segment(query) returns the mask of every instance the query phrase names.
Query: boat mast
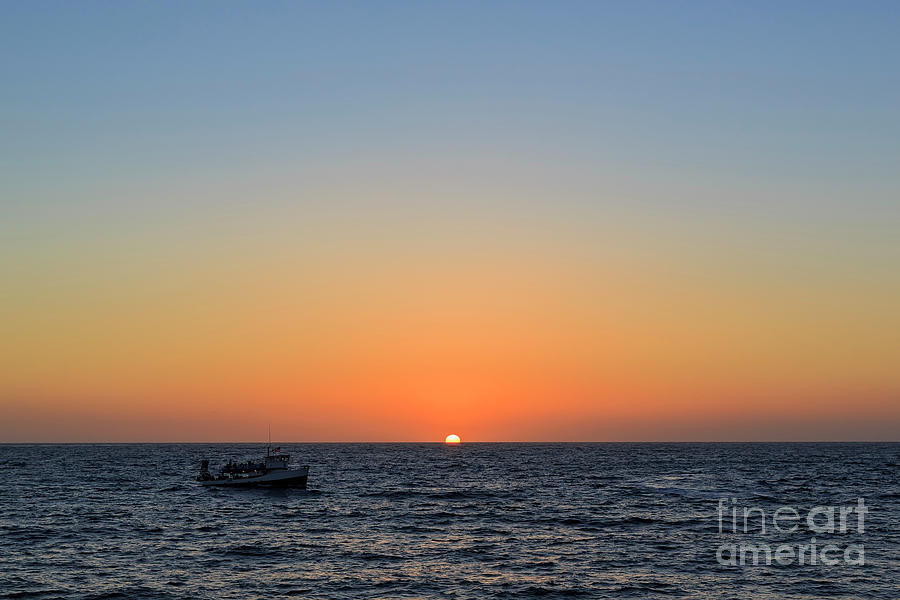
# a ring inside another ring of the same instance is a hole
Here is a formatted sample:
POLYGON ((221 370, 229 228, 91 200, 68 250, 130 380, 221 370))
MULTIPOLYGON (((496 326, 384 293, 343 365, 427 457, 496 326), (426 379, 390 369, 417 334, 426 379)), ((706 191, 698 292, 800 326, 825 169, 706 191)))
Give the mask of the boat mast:
POLYGON ((268 427, 268 432, 267 453, 267 458, 270 454, 271 440, 271 424, 269 424, 268 427))

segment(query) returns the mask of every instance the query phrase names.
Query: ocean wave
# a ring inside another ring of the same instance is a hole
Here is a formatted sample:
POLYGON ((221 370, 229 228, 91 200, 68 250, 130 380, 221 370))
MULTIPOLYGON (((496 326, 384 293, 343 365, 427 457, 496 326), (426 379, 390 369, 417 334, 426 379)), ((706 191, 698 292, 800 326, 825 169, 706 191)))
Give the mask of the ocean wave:
POLYGON ((253 557, 279 557, 281 552, 280 548, 276 547, 265 546, 261 544, 238 544, 225 548, 218 548, 214 550, 215 553, 224 556, 253 557))

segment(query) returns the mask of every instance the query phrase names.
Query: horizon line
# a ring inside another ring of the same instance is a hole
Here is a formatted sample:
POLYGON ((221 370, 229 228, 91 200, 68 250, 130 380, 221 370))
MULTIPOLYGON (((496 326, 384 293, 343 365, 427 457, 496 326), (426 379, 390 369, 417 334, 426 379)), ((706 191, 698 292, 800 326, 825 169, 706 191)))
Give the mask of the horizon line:
MULTIPOLYGON (((487 440, 465 441, 452 445, 483 444, 793 444, 886 444, 900 443, 899 440, 619 440, 615 441, 593 440, 487 440)), ((16 441, 0 441, 1 446, 12 445, 152 445, 175 444, 190 445, 213 444, 257 445, 272 445, 272 443, 248 441, 16 441)), ((443 440, 395 441, 329 441, 308 440, 304 441, 278 441, 277 444, 428 444, 447 445, 443 440)))

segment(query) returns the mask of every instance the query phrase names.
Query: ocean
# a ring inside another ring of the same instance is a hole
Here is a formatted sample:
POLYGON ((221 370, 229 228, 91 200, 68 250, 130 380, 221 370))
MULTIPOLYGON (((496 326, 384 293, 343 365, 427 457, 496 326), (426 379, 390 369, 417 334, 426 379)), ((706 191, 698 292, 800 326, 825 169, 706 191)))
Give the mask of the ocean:
POLYGON ((295 463, 311 465, 308 490, 203 489, 194 480, 204 456, 213 464, 258 457, 266 451, 263 445, 203 444, 0 445, 0 598, 149 599, 252 598, 727 598, 900 598, 900 444, 836 444, 464 443, 458 446, 435 444, 279 444, 295 463), (765 561, 767 546, 784 560, 765 561), (744 531, 744 509, 749 509, 749 530, 744 531))

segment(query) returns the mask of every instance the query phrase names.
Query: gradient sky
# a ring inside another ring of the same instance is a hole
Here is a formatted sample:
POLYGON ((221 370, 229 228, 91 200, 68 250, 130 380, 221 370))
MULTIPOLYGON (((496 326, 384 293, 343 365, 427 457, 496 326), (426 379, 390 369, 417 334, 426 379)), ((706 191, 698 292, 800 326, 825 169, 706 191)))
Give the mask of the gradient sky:
POLYGON ((0 3, 0 441, 247 441, 263 439, 268 425, 279 440, 439 440, 452 431, 469 440, 897 440, 900 425, 900 4, 894 2, 550 2, 166 3, 29 1, 0 3))

